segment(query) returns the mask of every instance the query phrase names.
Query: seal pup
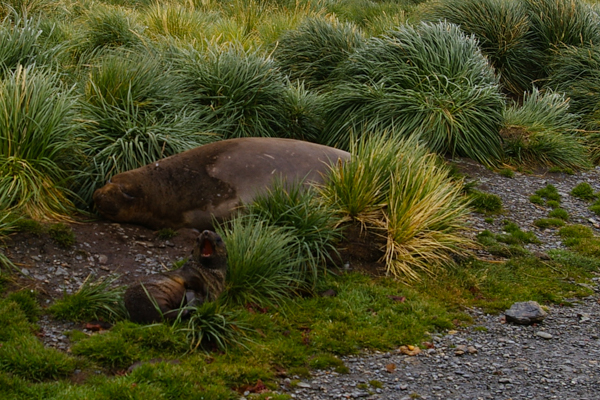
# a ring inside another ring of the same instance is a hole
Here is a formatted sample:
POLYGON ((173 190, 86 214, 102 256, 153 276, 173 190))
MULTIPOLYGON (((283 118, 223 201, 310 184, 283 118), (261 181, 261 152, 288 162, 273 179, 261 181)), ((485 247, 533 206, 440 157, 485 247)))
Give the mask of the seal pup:
POLYGON ((225 244, 219 235, 212 231, 205 230, 198 237, 190 258, 181 268, 175 270, 148 276, 127 289, 124 296, 125 306, 133 322, 146 324, 160 321, 164 319, 175 319, 181 313, 185 315, 187 310, 180 309, 187 306, 194 306, 207 302, 214 301, 220 295, 224 288, 227 268, 227 254, 225 244))
POLYGON ((304 180, 305 184, 321 183, 332 164, 350 159, 350 153, 335 148, 298 140, 275 138, 240 138, 214 142, 158 161, 140 168, 115 175, 105 186, 96 190, 93 197, 98 213, 109 220, 139 224, 153 229, 170 228, 194 228, 199 230, 214 229, 213 224, 215 218, 218 222, 228 219, 236 208, 244 203, 248 203, 271 187, 276 177, 288 182, 304 180))

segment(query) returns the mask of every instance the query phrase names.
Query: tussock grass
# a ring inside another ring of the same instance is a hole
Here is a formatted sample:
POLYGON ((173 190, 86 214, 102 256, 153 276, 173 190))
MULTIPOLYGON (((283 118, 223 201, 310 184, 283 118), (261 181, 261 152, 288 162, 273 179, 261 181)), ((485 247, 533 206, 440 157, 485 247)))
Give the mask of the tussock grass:
POLYGON ((240 313, 223 309, 218 303, 204 303, 194 309, 190 318, 182 330, 186 333, 186 337, 191 349, 194 350, 204 345, 211 344, 224 351, 230 346, 235 345, 243 345, 245 337, 241 334, 248 330, 247 326, 239 322, 240 313))
POLYGON ((461 247, 468 245, 468 240, 457 233, 463 226, 463 218, 468 211, 467 202, 462 195, 461 186, 448 178, 449 170, 432 154, 413 140, 396 140, 384 132, 363 139, 353 146, 351 161, 334 167, 327 183, 321 191, 325 201, 333 206, 343 221, 357 221, 367 228, 386 238, 385 261, 388 273, 397 277, 419 279, 418 271, 432 273, 436 267, 450 262, 452 253, 461 253, 461 247))
POLYGON ((318 89, 330 83, 330 78, 340 63, 348 59, 349 55, 364 41, 361 31, 354 25, 350 23, 342 23, 333 18, 308 18, 294 30, 290 30, 281 36, 273 55, 284 73, 288 74, 291 80, 302 80, 308 88, 318 89))
POLYGON ((86 81, 82 110, 86 120, 85 128, 80 134, 79 139, 86 143, 85 152, 87 158, 78 180, 78 193, 88 203, 95 189, 106 182, 112 175, 142 166, 171 155, 211 142, 217 138, 203 122, 198 112, 190 109, 188 105, 190 97, 182 93, 183 83, 169 68, 159 54, 155 54, 149 49, 149 54, 124 50, 106 53, 96 60, 97 65, 92 66, 86 81))
POLYGON ((55 63, 54 58, 66 47, 65 43, 53 44, 48 38, 43 36, 43 32, 41 24, 41 19, 27 18, 15 12, 13 12, 3 18, 0 24, 0 76, 6 76, 7 71, 14 71, 19 65, 24 66, 29 66, 33 64, 40 66, 55 63))
POLYGON ((123 303, 122 297, 125 287, 121 286, 115 287, 111 287, 120 276, 99 278, 94 280, 89 274, 77 292, 72 294, 64 294, 63 298, 56 301, 49 307, 49 311, 57 318, 75 321, 104 320, 114 321, 125 318, 127 313, 123 303))
POLYGON ((227 305, 234 305, 257 304, 263 306, 270 306, 283 304, 288 298, 297 294, 300 288, 305 287, 305 280, 302 274, 301 261, 300 257, 290 257, 290 253, 294 254, 296 239, 287 229, 271 225, 252 216, 238 216, 226 225, 220 227, 219 232, 227 246, 228 258, 228 267, 225 291, 221 295, 222 302, 227 305))
POLYGON ((580 0, 525 0, 524 3, 527 9, 532 31, 534 35, 534 44, 537 49, 552 57, 552 51, 564 46, 585 46, 595 44, 600 44, 600 34, 599 17, 588 3, 580 0))
POLYGON ((340 83, 333 88, 324 102, 326 123, 324 143, 349 149, 350 131, 362 129, 366 132, 381 130, 389 130, 399 137, 416 137, 432 151, 442 154, 466 156, 488 165, 494 163, 501 158, 502 152, 498 131, 503 103, 494 71, 480 51, 474 38, 466 36, 457 26, 448 23, 428 24, 424 23, 415 27, 404 25, 380 38, 371 38, 351 55, 348 62, 340 67, 340 83))
POLYGON ((551 71, 549 75, 547 85, 557 91, 564 92, 570 98, 571 108, 574 112, 582 114, 585 121, 589 123, 594 120, 594 116, 600 105, 600 77, 597 72, 600 68, 600 47, 597 45, 584 47, 574 46, 570 46, 561 48, 549 67, 551 71))
POLYGON ((125 8, 102 5, 98 5, 88 10, 86 28, 84 39, 80 44, 81 51, 91 53, 104 48, 112 48, 124 46, 129 47, 138 45, 142 42, 141 35, 143 28, 137 23, 133 14, 125 8))
POLYGON ((66 218, 73 209, 73 204, 70 199, 69 181, 80 152, 80 143, 73 138, 77 125, 75 121, 75 98, 71 90, 62 87, 56 74, 39 70, 32 66, 27 68, 19 66, 0 83, 0 109, 4 110, 0 115, 0 205, 4 209, 12 209, 32 218, 41 220, 66 218))
POLYGON ((215 16, 208 13, 202 13, 201 10, 197 10, 193 3, 181 4, 177 2, 169 2, 165 3, 155 2, 148 7, 143 16, 148 27, 145 33, 158 36, 168 36, 173 37, 187 41, 191 41, 195 38, 199 37, 203 31, 203 26, 215 16))
MULTIPOLYGON (((10 213, 3 212, 5 213, 0 213, 0 266, 8 269, 12 268, 16 268, 12 262, 4 253, 1 249, 4 245, 4 241, 10 233, 15 232, 18 228, 19 219, 10 213)), ((0 267, 0 276, 3 271, 0 267)))
POLYGON ((500 133, 504 140, 504 151, 507 158, 507 162, 523 166, 538 166, 583 169, 590 168, 591 164, 587 149, 578 133, 579 119, 577 115, 569 112, 569 100, 562 94, 548 91, 541 93, 536 88, 530 93, 525 93, 522 105, 513 104, 505 109, 503 127, 500 133))
POLYGON ((287 135, 287 129, 289 125, 289 108, 285 101, 286 97, 286 88, 283 77, 274 64, 273 59, 265 58, 259 51, 248 51, 233 45, 219 46, 210 46, 204 54, 194 50, 181 51, 179 57, 179 66, 184 82, 185 93, 190 95, 193 107, 202 113, 204 121, 213 127, 214 131, 223 134, 225 138, 252 136, 274 137, 287 135))
POLYGON ((332 208, 320 201, 315 190, 304 187, 302 182, 286 182, 278 180, 266 194, 257 197, 248 207, 248 213, 255 215, 258 219, 273 225, 286 228, 295 239, 296 254, 291 254, 290 257, 298 257, 301 266, 304 270, 302 278, 312 286, 316 283, 319 273, 323 272, 328 261, 334 263, 331 257, 337 253, 336 246, 342 236, 342 231, 340 227, 336 226, 338 221, 332 208))
POLYGON ((533 45, 533 38, 531 34, 531 26, 524 1, 518 0, 444 0, 430 3, 425 12, 425 18, 429 20, 445 20, 459 26, 465 33, 474 35, 478 39, 481 50, 487 56, 499 75, 502 86, 508 91, 518 96, 531 89, 532 82, 538 78, 541 65, 542 54, 533 45))

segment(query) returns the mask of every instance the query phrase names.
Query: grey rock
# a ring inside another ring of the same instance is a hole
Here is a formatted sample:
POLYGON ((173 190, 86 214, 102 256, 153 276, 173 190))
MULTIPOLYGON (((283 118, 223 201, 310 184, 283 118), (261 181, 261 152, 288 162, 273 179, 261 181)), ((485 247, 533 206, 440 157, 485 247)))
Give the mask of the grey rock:
POLYGON ((553 336, 550 334, 546 332, 542 331, 539 331, 535 333, 535 335, 544 339, 549 340, 547 339, 552 339, 553 336))
POLYGON ((547 317, 547 314, 536 301, 528 301, 526 302, 518 302, 513 304, 510 309, 505 312, 506 321, 522 325, 528 325, 541 322, 547 317))

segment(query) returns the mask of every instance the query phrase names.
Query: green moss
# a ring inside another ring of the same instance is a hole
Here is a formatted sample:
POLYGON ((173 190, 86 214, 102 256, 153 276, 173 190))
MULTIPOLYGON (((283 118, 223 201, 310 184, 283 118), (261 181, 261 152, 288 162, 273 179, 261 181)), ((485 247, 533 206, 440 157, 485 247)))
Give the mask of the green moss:
POLYGON ((51 238, 60 246, 66 248, 71 247, 76 241, 75 236, 72 230, 68 225, 61 223, 51 225, 48 229, 48 233, 51 238))
POLYGON ((22 291, 13 292, 9 294, 6 298, 7 301, 13 301, 18 304, 21 309, 25 314, 29 322, 36 322, 40 314, 41 310, 36 298, 36 292, 32 290, 20 290, 22 291))
POLYGON ((493 214, 499 213, 502 209, 502 202, 501 198, 497 195, 489 193, 482 192, 477 190, 472 190, 470 194, 471 204, 475 211, 480 213, 493 214))
POLYGON ((562 219, 554 218, 540 218, 542 219, 535 220, 534 223, 535 226, 541 229, 544 229, 560 227, 565 225, 565 223, 562 219))
POLYGON ((156 233, 157 238, 163 240, 168 240, 174 238, 178 233, 177 231, 169 228, 165 228, 160 230, 156 233))
POLYGON ((546 203, 547 206, 553 209, 560 207, 560 202, 558 201, 552 200, 548 200, 546 203))
POLYGON ((501 169, 498 174, 504 177, 510 178, 514 178, 514 171, 510 169, 506 168, 505 169, 501 169))
POLYGON ((541 205, 543 206, 545 203, 544 199, 539 195, 531 195, 529 198, 530 202, 534 204, 541 205))
POLYGON ((536 191, 535 194, 547 200, 551 200, 559 202, 561 201, 560 195, 556 187, 550 184, 547 185, 547 186, 543 188, 536 191))
POLYGON ((582 182, 571 190, 570 194, 575 197, 586 201, 596 200, 597 196, 594 192, 590 184, 586 182, 582 182))
POLYGON ((549 212, 548 217, 553 218, 557 218, 566 221, 569 219, 569 215, 567 211, 564 209, 560 208, 556 208, 549 212))

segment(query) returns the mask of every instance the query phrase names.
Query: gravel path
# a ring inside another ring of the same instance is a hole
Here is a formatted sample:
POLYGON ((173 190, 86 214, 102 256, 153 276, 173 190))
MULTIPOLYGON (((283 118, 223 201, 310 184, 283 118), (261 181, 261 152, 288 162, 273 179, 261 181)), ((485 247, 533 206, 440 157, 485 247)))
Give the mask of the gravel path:
POLYGON ((414 356, 407 356, 399 352, 377 353, 355 357, 343 357, 350 374, 338 374, 332 371, 315 371, 310 379, 295 384, 288 379, 282 385, 294 398, 310 400, 359 398, 401 400, 418 399, 533 399, 600 400, 600 295, 596 295, 577 300, 572 306, 549 307, 549 316, 538 326, 521 326, 504 323, 502 316, 484 314, 477 310, 471 310, 476 322, 469 328, 443 336, 434 337, 434 347, 414 356))

